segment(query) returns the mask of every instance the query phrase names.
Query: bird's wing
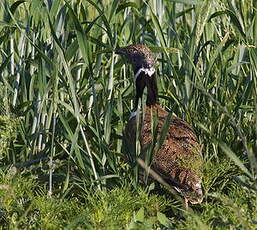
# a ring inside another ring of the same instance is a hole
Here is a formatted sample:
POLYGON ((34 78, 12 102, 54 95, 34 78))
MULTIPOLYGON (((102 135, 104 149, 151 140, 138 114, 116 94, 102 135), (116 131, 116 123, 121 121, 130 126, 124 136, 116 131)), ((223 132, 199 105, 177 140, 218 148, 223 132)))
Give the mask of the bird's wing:
MULTIPOLYGON (((201 183, 202 173, 202 160, 201 149, 194 131, 189 124, 185 121, 177 117, 173 117, 171 121, 169 129, 166 137, 161 147, 155 154, 153 161, 152 168, 163 177, 166 181, 170 181, 174 186, 174 184, 182 190, 187 191, 185 190, 192 191, 198 190, 201 183)), ((151 120, 152 112, 148 110, 145 115, 144 123, 142 131, 142 141, 143 147, 145 150, 152 140, 151 120)), ((158 116, 158 133, 161 133, 165 120, 169 113, 159 107, 157 108, 158 116)))

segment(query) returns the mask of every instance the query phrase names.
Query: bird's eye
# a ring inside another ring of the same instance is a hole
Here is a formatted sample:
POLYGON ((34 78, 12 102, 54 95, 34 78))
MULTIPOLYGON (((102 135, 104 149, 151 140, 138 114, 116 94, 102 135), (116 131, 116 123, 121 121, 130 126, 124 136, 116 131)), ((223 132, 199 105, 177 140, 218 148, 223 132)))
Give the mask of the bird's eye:
POLYGON ((135 53, 136 51, 136 49, 132 47, 132 48, 129 49, 129 53, 135 53))

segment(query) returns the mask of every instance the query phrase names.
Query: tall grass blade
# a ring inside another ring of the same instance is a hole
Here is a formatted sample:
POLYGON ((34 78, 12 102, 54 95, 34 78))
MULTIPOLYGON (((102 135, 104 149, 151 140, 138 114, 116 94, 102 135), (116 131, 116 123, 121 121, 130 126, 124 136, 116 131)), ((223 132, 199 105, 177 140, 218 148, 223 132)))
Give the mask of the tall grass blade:
POLYGON ((236 155, 225 143, 221 142, 219 142, 219 145, 221 148, 234 163, 246 174, 251 178, 254 179, 253 176, 245 166, 243 163, 236 155))

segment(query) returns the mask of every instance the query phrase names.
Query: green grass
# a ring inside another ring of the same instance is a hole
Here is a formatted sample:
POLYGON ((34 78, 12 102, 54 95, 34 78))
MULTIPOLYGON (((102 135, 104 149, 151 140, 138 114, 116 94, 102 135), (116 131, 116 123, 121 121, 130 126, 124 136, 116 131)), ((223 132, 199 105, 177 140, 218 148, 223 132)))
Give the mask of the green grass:
POLYGON ((169 221, 162 212, 170 208, 179 206, 173 200, 173 203, 163 196, 151 194, 141 189, 137 192, 130 190, 128 186, 118 187, 106 192, 90 190, 83 194, 83 192, 70 194, 69 198, 64 198, 57 194, 49 198, 43 187, 38 183, 36 178, 32 179, 21 175, 14 175, 13 169, 5 173, 1 172, 1 224, 3 229, 96 229, 119 229, 127 225, 129 230, 133 227, 144 228, 148 228, 152 226, 171 225, 171 221, 169 221))
POLYGON ((58 229, 66 227, 72 229, 164 229, 170 227, 180 229, 255 229, 257 218, 256 174, 257 170, 256 154, 257 150, 257 3, 253 0, 198 1, 188 0, 178 1, 152 0, 118 1, 40 0, 26 1, 10 0, 0 2, 0 161, 1 165, 0 204, 2 229, 58 229), (128 166, 123 160, 121 136, 133 106, 134 90, 132 69, 112 51, 117 47, 141 42, 149 46, 158 58, 158 84, 161 105, 171 112, 186 119, 195 129, 202 145, 205 165, 204 172, 204 182, 205 198, 203 204, 192 207, 192 212, 186 212, 170 193, 156 184, 154 189, 137 184, 136 170, 128 166))

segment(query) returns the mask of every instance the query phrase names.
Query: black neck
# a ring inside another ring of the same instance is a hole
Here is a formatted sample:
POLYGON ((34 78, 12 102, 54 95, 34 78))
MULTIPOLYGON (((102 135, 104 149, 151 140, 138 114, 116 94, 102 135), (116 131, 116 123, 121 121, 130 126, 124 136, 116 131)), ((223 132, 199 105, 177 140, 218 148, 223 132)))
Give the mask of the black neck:
POLYGON ((158 92, 157 83, 155 75, 155 73, 150 76, 143 72, 142 71, 138 77, 137 76, 136 83, 136 91, 135 110, 136 110, 138 106, 139 99, 142 98, 143 92, 145 87, 147 87, 147 98, 146 105, 148 106, 152 106, 159 103, 158 100, 158 92))
POLYGON ((155 73, 153 75, 149 77, 150 76, 146 76, 149 78, 146 80, 147 92, 147 98, 146 105, 148 106, 152 106, 156 104, 158 104, 158 91, 156 78, 155 73))

